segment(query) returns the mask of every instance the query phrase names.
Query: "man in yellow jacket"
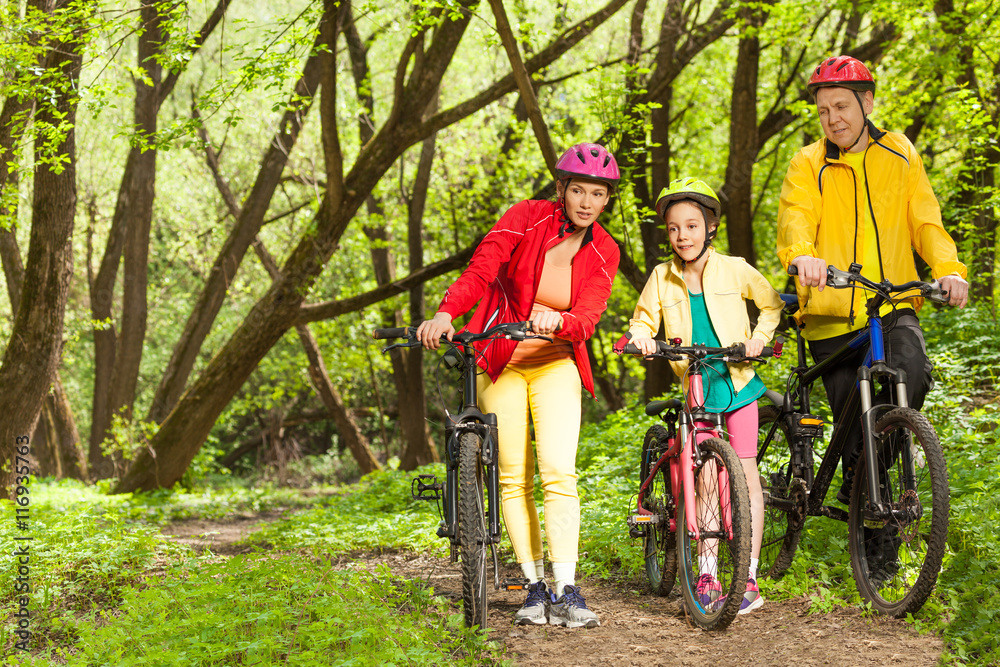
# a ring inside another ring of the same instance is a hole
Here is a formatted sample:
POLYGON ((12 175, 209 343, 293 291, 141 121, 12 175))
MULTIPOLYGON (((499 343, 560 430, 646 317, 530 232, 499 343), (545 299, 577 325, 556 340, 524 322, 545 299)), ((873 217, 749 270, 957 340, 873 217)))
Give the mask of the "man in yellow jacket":
MULTIPOLYGON (((824 290, 827 264, 846 270, 853 263, 863 264, 862 275, 876 281, 885 279, 897 284, 917 279, 913 249, 927 262, 935 279, 948 291, 951 304, 963 308, 967 301, 966 267, 958 261, 955 243, 942 225, 940 209, 918 153, 905 135, 880 130, 866 117, 873 111, 875 82, 863 63, 846 55, 825 60, 814 70, 808 86, 815 99, 825 138, 801 149, 791 162, 782 187, 778 218, 777 250, 783 266, 797 266, 800 309, 798 318, 816 363, 828 358, 866 324, 865 295, 861 290, 824 290)), ((909 406, 919 409, 931 384, 931 368, 916 313, 923 301, 916 298, 893 312, 889 306, 882 313, 887 326, 886 347, 889 364, 906 371, 909 406)), ((822 376, 835 420, 839 421, 864 357, 863 349, 822 376)), ((836 498, 847 505, 856 462, 861 450, 860 422, 854 419, 853 433, 843 454, 844 484, 836 498)))

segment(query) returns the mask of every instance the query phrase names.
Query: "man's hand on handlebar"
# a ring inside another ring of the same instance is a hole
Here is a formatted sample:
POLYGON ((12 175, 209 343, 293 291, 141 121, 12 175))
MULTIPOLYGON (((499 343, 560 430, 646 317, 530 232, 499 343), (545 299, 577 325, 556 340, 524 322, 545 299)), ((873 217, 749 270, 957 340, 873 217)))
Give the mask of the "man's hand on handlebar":
POLYGON ((949 305, 964 308, 968 301, 968 282, 957 275, 947 275, 938 279, 939 284, 943 290, 947 291, 949 305))
POLYGON ((809 287, 817 287, 818 291, 822 291, 826 285, 827 277, 827 262, 823 259, 804 255, 800 255, 792 260, 790 264, 796 267, 798 271, 798 279, 801 285, 809 287))
POLYGON ((440 337, 445 334, 449 342, 453 338, 455 331, 451 316, 444 312, 438 312, 432 319, 423 321, 418 327, 416 333, 417 339, 425 348, 435 350, 440 347, 440 337))

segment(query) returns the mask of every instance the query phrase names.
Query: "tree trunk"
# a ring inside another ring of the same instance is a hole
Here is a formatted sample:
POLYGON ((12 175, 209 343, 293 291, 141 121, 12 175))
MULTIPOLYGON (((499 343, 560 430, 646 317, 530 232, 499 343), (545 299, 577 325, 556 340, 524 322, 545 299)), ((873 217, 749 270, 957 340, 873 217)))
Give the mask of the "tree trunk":
MULTIPOLYGON (((412 470, 424 464, 441 461, 430 430, 427 415, 425 384, 423 378, 423 347, 417 347, 403 350, 403 386, 398 385, 400 413, 399 421, 406 445, 400 463, 401 470, 412 470)), ((412 194, 408 203, 408 246, 409 266, 412 273, 423 268, 423 218, 436 146, 436 134, 423 141, 412 194)), ((423 285, 419 284, 410 291, 409 298, 410 321, 415 325, 424 318, 424 298, 423 285)), ((437 109, 438 97, 436 94, 430 108, 430 113, 437 109)))
MULTIPOLYGON (((354 165, 339 189, 343 196, 337 203, 324 196, 313 223, 295 246, 276 280, 177 403, 145 450, 140 451, 134 464, 116 488, 117 493, 171 485, 179 479, 208 435, 216 419, 265 354, 300 316, 305 293, 318 277, 354 215, 395 160, 408 147, 472 113, 513 89, 512 77, 502 79, 475 96, 422 122, 425 107, 438 87, 470 19, 475 0, 465 0, 437 25, 421 60, 408 70, 412 49, 405 48, 397 69, 396 92, 390 117, 371 140, 361 146, 354 165)), ((589 31, 611 16, 625 1, 615 0, 557 38, 554 43, 526 63, 531 72, 543 67, 584 38, 589 31)), ((426 42, 424 33, 416 36, 426 42)))
POLYGON ((0 366, 0 405, 4 406, 5 418, 0 421, 0 497, 10 497, 14 487, 16 447, 28 444, 58 366, 61 349, 64 316, 72 270, 72 235, 76 200, 75 147, 76 92, 82 61, 81 26, 73 26, 74 30, 66 42, 56 42, 47 53, 46 70, 60 85, 37 101, 36 124, 57 127, 66 123, 66 133, 52 148, 60 160, 55 167, 41 142, 36 143, 36 163, 33 192, 32 225, 20 301, 15 317, 11 336, 0 366))
MULTIPOLYGON (((367 439, 362 432, 329 378, 318 343, 306 324, 298 324, 296 328, 310 364, 309 373, 317 392, 340 431, 341 442, 350 450, 363 474, 382 469, 371 450, 367 439)), ((234 220, 241 220, 242 211, 228 183, 222 174, 217 155, 212 146, 206 130, 202 127, 200 134, 205 146, 206 160, 221 195, 234 220)), ((280 271, 275 261, 258 237, 253 243, 255 251, 265 269, 273 280, 279 280, 280 271)), ((334 42, 333 36, 325 32, 323 36, 334 42)), ((330 22, 326 21, 325 29, 330 28, 330 22)))
POLYGON ((60 376, 57 371, 53 383, 52 392, 46 401, 45 407, 46 417, 50 423, 50 442, 57 453, 60 467, 60 477, 88 481, 87 459, 81 447, 80 434, 72 414, 71 406, 60 376))
POLYGON ((722 194, 723 210, 726 217, 725 229, 728 236, 730 254, 744 258, 750 265, 756 267, 756 256, 753 237, 753 167, 758 154, 757 121, 757 88, 760 48, 757 29, 762 23, 760 12, 747 8, 742 14, 750 29, 739 39, 737 62, 731 95, 729 152, 724 190, 722 194))
POLYGON ((43 405, 42 413, 36 424, 31 440, 31 449, 35 465, 32 472, 41 477, 54 477, 58 479, 60 475, 59 462, 57 452, 51 444, 53 431, 49 417, 49 411, 48 407, 50 395, 43 405))
MULTIPOLYGON (((111 227, 98 272, 90 286, 90 299, 93 321, 99 323, 93 331, 95 354, 92 416, 88 458, 93 479, 107 478, 114 474, 116 462, 102 453, 101 444, 110 428, 112 411, 110 394, 116 358, 117 337, 114 326, 114 292, 118 269, 125 241, 126 221, 132 219, 134 208, 149 176, 141 171, 149 166, 142 156, 145 145, 141 143, 132 147, 128 155, 120 185, 111 227)), ((194 42, 195 50, 199 49, 221 20, 231 0, 219 0, 215 9, 206 21, 194 42)), ((181 66, 168 74, 156 89, 154 116, 172 91, 184 67, 181 66)))
POLYGON ((147 419, 161 424, 176 404, 186 385, 199 353, 226 296, 226 292, 247 250, 261 228, 271 200, 309 110, 319 82, 319 59, 315 55, 307 61, 294 92, 296 100, 290 103, 261 163, 255 183, 240 210, 240 215, 215 260, 207 281, 187 321, 157 388, 147 419))
POLYGON ((133 185, 126 203, 127 207, 123 254, 123 288, 122 315, 108 397, 108 424, 116 414, 131 423, 132 414, 145 339, 148 310, 147 298, 149 245, 155 193, 157 151, 154 146, 159 106, 157 89, 161 81, 162 69, 156 60, 163 41, 161 11, 162 0, 143 0, 140 9, 141 28, 138 49, 138 66, 145 76, 135 80, 134 118, 137 142, 145 148, 136 157, 133 185))

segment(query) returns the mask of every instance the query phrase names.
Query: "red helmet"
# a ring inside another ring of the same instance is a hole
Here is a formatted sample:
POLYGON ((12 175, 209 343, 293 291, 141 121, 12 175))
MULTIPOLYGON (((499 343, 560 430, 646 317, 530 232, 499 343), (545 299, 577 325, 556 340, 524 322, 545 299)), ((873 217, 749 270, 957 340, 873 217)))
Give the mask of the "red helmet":
POLYGON ((591 179, 606 182, 613 190, 620 179, 620 172, 614 156, 601 145, 593 143, 581 143, 573 146, 560 157, 555 166, 557 177, 561 180, 571 179, 575 177, 591 179))
POLYGON ((814 71, 808 83, 807 87, 810 93, 815 95, 817 90, 822 87, 843 87, 858 91, 875 91, 876 85, 871 73, 861 61, 849 56, 837 56, 823 61, 814 71))

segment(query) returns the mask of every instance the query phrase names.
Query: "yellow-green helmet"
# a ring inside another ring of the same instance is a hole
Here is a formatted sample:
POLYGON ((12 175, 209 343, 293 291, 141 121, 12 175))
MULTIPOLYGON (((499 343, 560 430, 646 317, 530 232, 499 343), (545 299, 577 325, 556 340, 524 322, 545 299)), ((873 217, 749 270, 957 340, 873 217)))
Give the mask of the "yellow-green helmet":
POLYGON ((714 190, 702 180, 692 177, 674 179, 667 187, 662 190, 656 202, 656 210, 659 217, 663 218, 667 207, 672 201, 691 200, 711 210, 717 220, 721 215, 721 204, 714 190))

